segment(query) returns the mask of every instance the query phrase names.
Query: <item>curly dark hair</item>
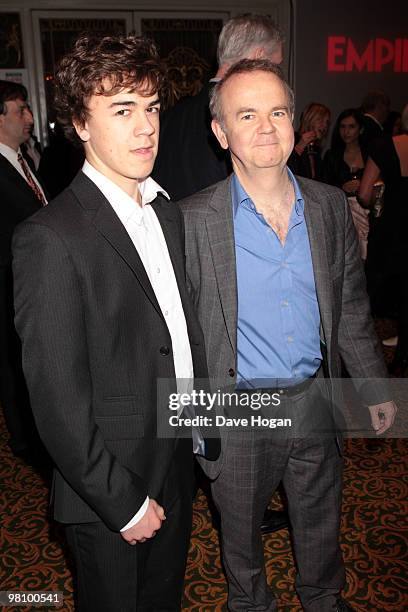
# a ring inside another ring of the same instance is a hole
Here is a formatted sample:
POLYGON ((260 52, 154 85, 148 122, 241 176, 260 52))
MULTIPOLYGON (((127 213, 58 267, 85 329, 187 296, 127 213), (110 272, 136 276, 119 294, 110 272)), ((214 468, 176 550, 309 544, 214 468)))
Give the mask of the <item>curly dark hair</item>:
POLYGON ((147 96, 157 93, 162 95, 166 85, 165 73, 154 42, 144 37, 130 36, 108 36, 100 38, 87 34, 82 34, 76 41, 72 50, 61 59, 55 77, 55 106, 58 120, 67 138, 76 144, 81 142, 73 126, 73 121, 83 126, 89 115, 87 104, 92 95, 114 95, 123 89, 137 90, 147 96))

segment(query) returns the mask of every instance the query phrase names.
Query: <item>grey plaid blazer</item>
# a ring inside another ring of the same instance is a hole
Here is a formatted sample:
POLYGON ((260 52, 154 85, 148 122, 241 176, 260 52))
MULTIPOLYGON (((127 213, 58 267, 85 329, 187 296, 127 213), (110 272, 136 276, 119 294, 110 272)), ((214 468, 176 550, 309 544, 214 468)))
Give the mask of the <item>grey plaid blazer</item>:
MULTIPOLYGON (((369 310, 365 277, 359 253, 358 241, 347 201, 341 190, 321 183, 297 177, 305 203, 305 216, 310 242, 316 287, 321 319, 321 338, 326 347, 326 371, 331 378, 341 378, 341 356, 351 377, 358 379, 372 379, 367 383, 356 382, 362 401, 368 405, 390 400, 388 387, 373 380, 388 377, 369 310)), ((189 288, 204 334, 210 379, 214 380, 212 387, 234 387, 236 372, 237 319, 237 288, 233 218, 231 194, 231 177, 179 202, 184 215, 186 238, 186 259, 189 288)), ((218 462, 203 462, 203 467, 211 478, 216 476, 222 464, 222 454, 218 462)))

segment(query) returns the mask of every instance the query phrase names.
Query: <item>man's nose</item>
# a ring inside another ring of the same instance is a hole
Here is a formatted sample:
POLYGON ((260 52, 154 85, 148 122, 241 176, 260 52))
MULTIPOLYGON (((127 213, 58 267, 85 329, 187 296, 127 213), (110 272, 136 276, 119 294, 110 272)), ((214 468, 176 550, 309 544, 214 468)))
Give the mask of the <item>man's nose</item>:
POLYGON ((147 113, 142 113, 137 119, 137 123, 135 127, 135 132, 138 134, 143 134, 150 135, 155 132, 156 128, 152 121, 150 117, 147 113))
POLYGON ((261 123, 260 127, 262 132, 273 132, 275 129, 275 125, 273 119, 273 118, 268 115, 267 116, 261 117, 261 123))
POLYGON ((25 120, 27 123, 34 124, 34 120, 33 115, 30 109, 26 108, 25 110, 24 108, 24 114, 25 120))

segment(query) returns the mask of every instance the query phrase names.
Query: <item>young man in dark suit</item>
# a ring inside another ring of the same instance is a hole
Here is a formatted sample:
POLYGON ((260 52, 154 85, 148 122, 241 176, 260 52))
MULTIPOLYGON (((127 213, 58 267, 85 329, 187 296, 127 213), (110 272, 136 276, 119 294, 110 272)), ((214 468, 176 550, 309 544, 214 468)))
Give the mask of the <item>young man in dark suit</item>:
POLYGON ((39 210, 45 202, 45 195, 37 178, 27 165, 21 155, 21 147, 30 137, 33 124, 33 117, 28 105, 26 88, 21 84, 1 80, 0 85, 0 192, 1 196, 0 217, 0 398, 9 434, 9 445, 14 454, 35 462, 35 451, 39 451, 33 441, 37 440, 21 364, 21 347, 14 325, 13 295, 11 265, 11 238, 16 225, 39 210))
POLYGON ((45 209, 17 229, 14 241, 14 258, 16 325, 23 342, 23 363, 38 429, 56 467, 53 488, 54 517, 64 524, 77 569, 76 609, 80 612, 180 611, 183 580, 191 524, 192 478, 192 439, 160 438, 157 429, 158 420, 170 407, 157 393, 158 379, 168 379, 170 391, 178 391, 182 381, 207 375, 202 334, 186 291, 181 216, 177 207, 168 202, 167 194, 149 177, 157 151, 159 131, 159 96, 164 77, 155 46, 149 41, 131 36, 93 39, 84 35, 77 41, 72 52, 63 59, 56 77, 56 106, 66 134, 82 142, 87 157, 82 170, 67 189, 45 209))

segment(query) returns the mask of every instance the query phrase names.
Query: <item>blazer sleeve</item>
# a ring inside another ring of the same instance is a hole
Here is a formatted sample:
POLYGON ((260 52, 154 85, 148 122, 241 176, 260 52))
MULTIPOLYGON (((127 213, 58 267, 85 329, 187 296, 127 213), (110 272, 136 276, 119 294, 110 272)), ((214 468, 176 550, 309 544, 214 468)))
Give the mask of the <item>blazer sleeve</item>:
POLYGON ((343 196, 343 203, 345 214, 344 247, 345 251, 344 255, 345 259, 341 311, 338 334, 339 351, 349 373, 352 378, 363 402, 367 405, 371 405, 391 400, 391 393, 388 381, 388 373, 386 369, 381 349, 371 316, 368 297, 366 291, 366 281, 359 251, 358 241, 347 200, 343 196))
POLYGON ((22 341, 23 367, 29 391, 33 413, 41 438, 60 472, 69 484, 112 530, 119 531, 141 507, 147 495, 147 485, 140 477, 123 466, 108 450, 95 421, 92 405, 92 384, 88 355, 84 305, 77 273, 62 239, 50 228, 35 222, 25 222, 17 228, 13 240, 13 262, 15 306, 15 324, 22 341))

